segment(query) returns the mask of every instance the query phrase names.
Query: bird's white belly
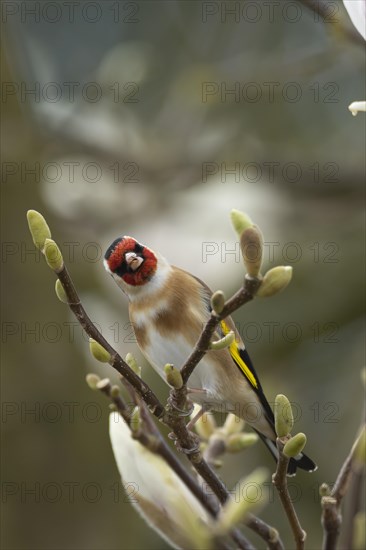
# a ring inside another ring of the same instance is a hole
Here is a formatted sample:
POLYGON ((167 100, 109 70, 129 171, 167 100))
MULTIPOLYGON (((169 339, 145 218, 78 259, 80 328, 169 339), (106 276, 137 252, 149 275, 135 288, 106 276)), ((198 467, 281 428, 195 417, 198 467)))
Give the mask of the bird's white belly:
MULTIPOLYGON (((162 378, 165 379, 164 367, 167 363, 172 364, 179 369, 183 366, 192 351, 192 346, 182 337, 174 337, 174 339, 170 339, 163 337, 156 331, 151 331, 150 343, 146 348, 142 350, 147 359, 162 378)), ((216 405, 223 402, 219 397, 219 390, 220 384, 216 374, 215 365, 206 355, 197 366, 188 381, 188 387, 191 389, 205 390, 206 393, 195 393, 191 396, 193 401, 201 403, 213 401, 216 405)))
MULTIPOLYGON (((228 389, 218 375, 218 364, 207 355, 197 365, 188 381, 188 389, 205 390, 201 393, 195 392, 190 394, 190 400, 205 406, 206 408, 215 410, 225 413, 232 412, 246 421, 266 436, 273 437, 273 430, 269 425, 258 398, 244 378, 245 377, 235 378, 236 382, 228 389)), ((160 376, 165 380, 164 366, 169 363, 180 369, 186 361, 192 351, 192 347, 188 341, 181 337, 172 339, 162 337, 158 331, 150 329, 150 341, 149 345, 141 349, 147 359, 160 376)), ((237 372, 233 370, 233 375, 237 372)))

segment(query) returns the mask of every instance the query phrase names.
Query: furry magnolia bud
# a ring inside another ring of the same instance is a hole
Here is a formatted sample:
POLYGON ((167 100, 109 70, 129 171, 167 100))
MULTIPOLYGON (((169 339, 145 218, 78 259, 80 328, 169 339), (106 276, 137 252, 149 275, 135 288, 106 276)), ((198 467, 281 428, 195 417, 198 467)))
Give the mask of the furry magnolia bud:
POLYGON ((172 387, 176 389, 180 389, 183 385, 183 380, 180 371, 177 369, 171 364, 166 364, 164 368, 164 370, 168 384, 172 387))
POLYGON ((286 443, 283 449, 283 453, 289 458, 294 457, 301 453, 304 448, 306 444, 307 439, 305 433, 299 433, 294 436, 288 441, 286 443))
POLYGON ((27 218, 29 229, 31 233, 34 244, 38 249, 42 250, 44 246, 46 239, 51 239, 51 233, 47 223, 44 217, 38 212, 34 210, 29 210, 27 213, 27 218))
POLYGON ((126 362, 131 369, 140 377, 141 377, 141 368, 138 364, 135 358, 132 353, 128 352, 125 358, 125 360, 126 362))
POLYGON ((100 381, 101 380, 99 376, 93 373, 89 373, 86 377, 86 381, 89 387, 93 390, 98 390, 97 385, 100 381))
POLYGON ((275 399, 274 411, 275 421, 275 428, 277 436, 281 438, 287 436, 291 432, 294 423, 293 419, 293 415, 291 405, 287 397, 281 394, 278 394, 275 399))
POLYGON ((64 303, 68 303, 68 299, 66 293, 60 280, 58 279, 57 278, 55 285, 55 291, 57 296, 60 301, 64 303))
POLYGON ((263 237, 261 232, 257 226, 254 225, 246 229, 241 235, 240 240, 240 244, 243 260, 248 274, 252 277, 258 277, 262 263, 263 247, 263 237))
POLYGON ((93 339, 91 338, 90 337, 89 342, 90 351, 94 358, 101 362, 106 363, 110 361, 111 357, 110 353, 97 342, 93 339))
POLYGON ((330 496, 331 494, 331 490, 328 484, 326 483, 322 483, 319 488, 319 494, 321 497, 326 496, 330 496))
POLYGON ((264 498, 264 491, 259 491, 259 487, 265 482, 268 477, 268 471, 263 468, 257 468, 247 477, 241 480, 237 486, 240 490, 235 496, 239 498, 231 498, 226 501, 218 517, 217 528, 218 534, 224 534, 228 532, 240 522, 244 520, 247 515, 260 506, 264 498), (245 491, 241 490, 245 487, 245 491))
POLYGON ((51 239, 47 238, 44 243, 43 253, 44 253, 48 266, 54 271, 58 273, 63 270, 64 264, 62 254, 56 242, 51 239))
POLYGON ((217 427, 215 419, 212 413, 208 412, 205 412, 199 417, 196 416, 201 412, 201 406, 195 403, 191 417, 192 421, 195 418, 194 427, 198 435, 204 440, 208 440, 213 434, 216 431, 217 427))
POLYGON ((250 447, 258 441, 258 435, 254 433, 246 433, 240 432, 242 433, 236 433, 229 436, 226 441, 226 448, 228 452, 234 453, 239 452, 244 449, 250 447))
POLYGON ((234 414, 233 413, 229 413, 226 418, 223 428, 224 432, 228 435, 241 432, 244 428, 245 424, 245 420, 238 417, 234 414))
POLYGON ((231 346, 230 345, 235 341, 235 335, 233 331, 230 331, 221 339, 217 341, 213 342, 211 342, 209 348, 215 350, 219 350, 224 349, 231 346))
POLYGON ((225 298, 224 293, 220 290, 218 290, 212 295, 211 300, 211 306, 215 313, 220 314, 222 311, 224 307, 225 303, 225 298))
POLYGON ((113 385, 111 388, 110 392, 110 396, 113 398, 115 398, 119 397, 120 393, 120 387, 117 385, 113 385))
POLYGON ((257 296, 264 297, 269 297, 274 295, 280 292, 286 288, 291 280, 293 270, 291 266, 277 266, 266 273, 260 286, 257 292, 257 296))
POLYGON ((245 230, 253 226, 253 223, 251 219, 244 213, 238 210, 234 209, 233 209, 230 214, 232 224, 234 229, 238 235, 240 237, 245 230))

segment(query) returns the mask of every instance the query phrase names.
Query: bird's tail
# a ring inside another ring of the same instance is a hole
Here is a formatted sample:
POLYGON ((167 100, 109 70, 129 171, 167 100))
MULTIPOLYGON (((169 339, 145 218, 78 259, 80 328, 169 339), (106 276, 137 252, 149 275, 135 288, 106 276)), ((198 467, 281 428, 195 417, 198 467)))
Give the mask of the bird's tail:
MULTIPOLYGON (((317 466, 308 456, 303 453, 299 453, 296 457, 290 459, 288 466, 287 475, 292 476, 296 475, 297 468, 303 469, 308 472, 312 472, 316 470, 317 466)), ((258 434, 269 450, 277 462, 279 454, 275 441, 265 436, 256 430, 258 434)))

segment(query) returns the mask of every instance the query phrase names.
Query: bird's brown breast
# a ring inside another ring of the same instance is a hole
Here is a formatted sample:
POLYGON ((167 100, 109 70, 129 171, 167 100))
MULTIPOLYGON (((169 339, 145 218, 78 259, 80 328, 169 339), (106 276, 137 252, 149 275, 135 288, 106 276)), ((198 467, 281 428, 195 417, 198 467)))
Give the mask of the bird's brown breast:
POLYGON ((202 292, 203 288, 198 281, 184 272, 174 267, 164 287, 141 299, 130 302, 129 309, 130 319, 133 325, 138 343, 142 348, 149 344, 149 326, 153 325, 162 337, 170 337, 175 334, 183 334, 188 341, 195 343, 209 315, 209 311, 204 308, 202 302, 202 292))

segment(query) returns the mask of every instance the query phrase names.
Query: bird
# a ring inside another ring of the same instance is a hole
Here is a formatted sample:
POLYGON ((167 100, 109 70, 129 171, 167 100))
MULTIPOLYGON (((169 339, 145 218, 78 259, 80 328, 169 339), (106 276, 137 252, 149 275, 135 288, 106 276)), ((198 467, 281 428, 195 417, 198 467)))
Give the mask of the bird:
MULTIPOLYGON (((170 363, 180 369, 188 358, 212 312, 211 302, 212 290, 197 277, 182 269, 170 264, 161 254, 155 252, 132 237, 124 236, 114 240, 104 255, 104 267, 127 297, 129 304, 129 315, 138 346, 146 359, 166 382, 165 365, 170 363)), ((249 355, 231 317, 227 317, 220 322, 214 335, 218 340, 233 330, 236 338, 229 348, 208 351, 195 368, 187 382, 190 400, 202 406, 202 410, 212 410, 227 413, 231 412, 243 419, 254 429, 266 445, 274 458, 278 459, 273 411, 266 398, 261 384, 249 355)), ((289 460, 287 475, 295 475, 297 468, 310 472, 316 470, 316 464, 304 452, 289 460)))

